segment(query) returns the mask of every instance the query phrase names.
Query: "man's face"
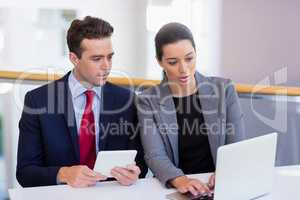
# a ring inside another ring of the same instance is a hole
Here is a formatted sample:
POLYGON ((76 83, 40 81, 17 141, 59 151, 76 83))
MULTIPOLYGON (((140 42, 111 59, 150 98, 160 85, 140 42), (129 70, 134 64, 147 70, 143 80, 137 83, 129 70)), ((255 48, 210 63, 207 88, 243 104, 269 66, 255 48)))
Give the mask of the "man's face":
POLYGON ((83 84, 88 88, 95 86, 100 86, 105 84, 106 82, 112 66, 112 58, 114 53, 110 36, 105 38, 97 39, 83 39, 81 43, 81 47, 82 51, 81 58, 78 58, 75 53, 70 52, 70 59, 74 66, 74 73, 76 78, 83 84))

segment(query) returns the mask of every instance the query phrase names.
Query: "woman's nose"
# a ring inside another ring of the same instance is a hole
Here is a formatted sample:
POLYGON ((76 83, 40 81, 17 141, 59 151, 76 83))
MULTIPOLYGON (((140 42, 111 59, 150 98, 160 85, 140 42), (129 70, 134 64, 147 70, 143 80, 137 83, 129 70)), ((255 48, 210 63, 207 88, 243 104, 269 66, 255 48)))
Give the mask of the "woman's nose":
POLYGON ((187 64, 184 62, 180 62, 179 67, 179 72, 181 73, 185 73, 187 69, 187 64))

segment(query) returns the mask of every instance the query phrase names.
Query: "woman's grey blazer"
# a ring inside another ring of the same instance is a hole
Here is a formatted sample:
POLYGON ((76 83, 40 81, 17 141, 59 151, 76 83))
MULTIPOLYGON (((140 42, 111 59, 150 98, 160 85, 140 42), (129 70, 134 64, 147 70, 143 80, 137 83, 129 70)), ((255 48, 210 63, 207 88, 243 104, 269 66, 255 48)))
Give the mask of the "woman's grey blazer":
MULTIPOLYGON (((172 95, 166 76, 163 81, 158 85, 147 89, 137 96, 136 102, 141 130, 141 138, 145 153, 145 160, 149 167, 157 178, 168 187, 167 181, 184 174, 182 170, 178 168, 179 159, 178 156, 178 127, 175 108, 172 95)), ((244 137, 244 127, 243 118, 237 94, 231 81, 228 79, 213 77, 206 77, 197 72, 195 75, 198 89, 198 93, 207 131, 210 146, 214 162, 216 162, 217 149, 222 145, 242 140, 244 137)))

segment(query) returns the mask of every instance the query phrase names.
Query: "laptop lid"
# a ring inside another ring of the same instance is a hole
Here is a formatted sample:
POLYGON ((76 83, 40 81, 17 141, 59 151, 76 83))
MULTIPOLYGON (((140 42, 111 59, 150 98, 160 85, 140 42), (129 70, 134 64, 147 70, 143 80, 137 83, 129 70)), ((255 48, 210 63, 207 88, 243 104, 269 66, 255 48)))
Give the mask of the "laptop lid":
POLYGON ((257 198, 271 192, 272 186, 275 163, 277 140, 277 133, 274 133, 262 136, 223 146, 218 149, 217 157, 216 176, 216 182, 214 196, 214 200, 248 200, 257 198))

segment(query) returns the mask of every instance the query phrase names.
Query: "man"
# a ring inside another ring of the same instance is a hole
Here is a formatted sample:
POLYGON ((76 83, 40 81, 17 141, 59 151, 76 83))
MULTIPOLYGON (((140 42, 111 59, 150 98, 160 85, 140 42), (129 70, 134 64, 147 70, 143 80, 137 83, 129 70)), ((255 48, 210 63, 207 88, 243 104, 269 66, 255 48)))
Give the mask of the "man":
POLYGON ((75 68, 62 78, 58 80, 28 92, 25 97, 24 108, 19 124, 19 137, 17 167, 16 175, 20 184, 25 187, 52 185, 65 183, 75 187, 85 187, 95 185, 97 181, 104 181, 106 177, 92 170, 96 159, 97 152, 104 150, 121 150, 134 149, 138 150, 136 164, 125 168, 115 167, 110 174, 122 185, 132 185, 139 177, 144 177, 147 171, 143 158, 143 152, 138 133, 136 109, 134 105, 134 93, 126 89, 107 82, 107 78, 110 72, 112 64, 113 51, 111 39, 113 28, 109 23, 104 20, 87 16, 82 20, 74 20, 68 30, 67 41, 70 52, 69 57, 75 68), (122 126, 126 123, 126 127, 122 126))

